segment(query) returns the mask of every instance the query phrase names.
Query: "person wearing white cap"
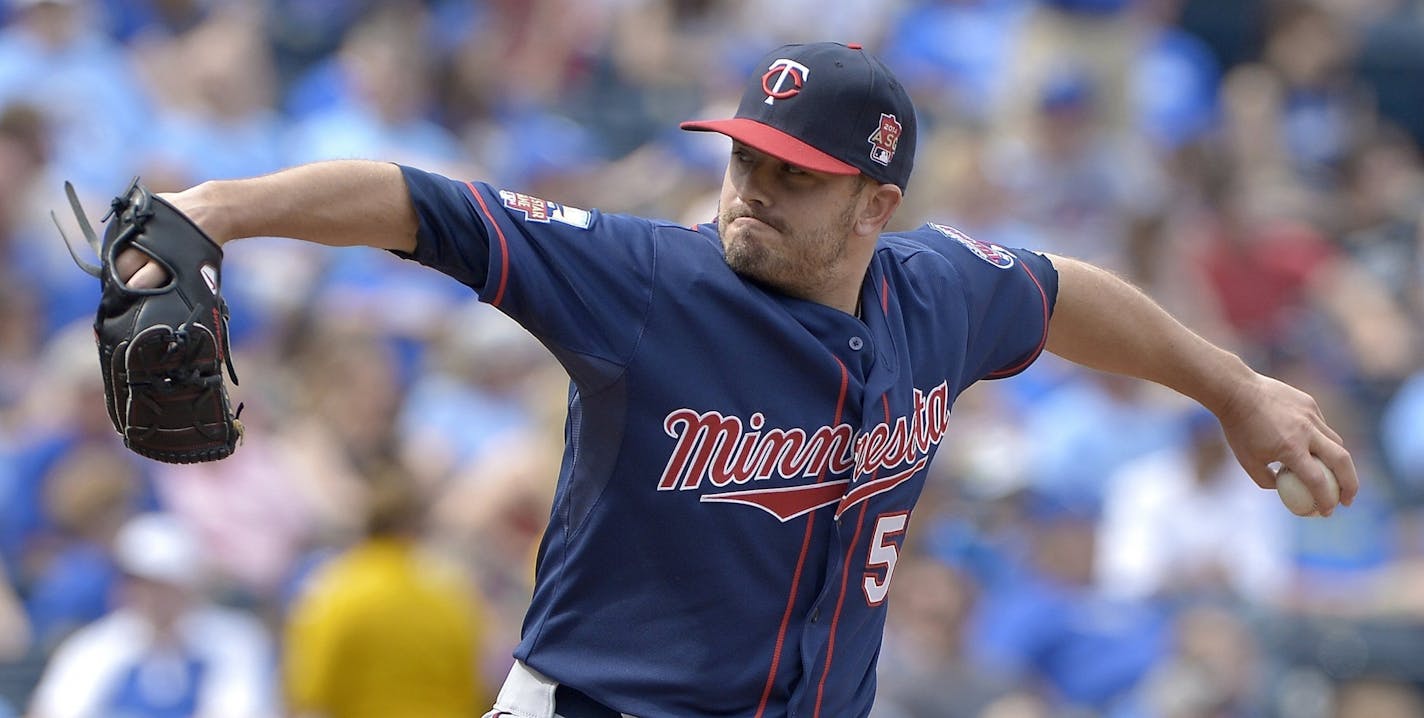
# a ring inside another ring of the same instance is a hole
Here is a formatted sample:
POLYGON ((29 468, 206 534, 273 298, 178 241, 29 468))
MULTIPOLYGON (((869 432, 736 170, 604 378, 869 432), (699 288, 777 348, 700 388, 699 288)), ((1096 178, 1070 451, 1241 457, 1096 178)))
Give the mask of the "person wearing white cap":
POLYGON ((119 532, 113 543, 114 560, 125 578, 115 608, 106 616, 77 631, 59 646, 43 674, 30 709, 30 718, 111 718, 115 716, 151 718, 261 718, 276 715, 272 682, 273 654, 269 633, 254 617, 213 604, 202 595, 204 562, 197 540, 175 516, 158 513, 134 516, 119 532))

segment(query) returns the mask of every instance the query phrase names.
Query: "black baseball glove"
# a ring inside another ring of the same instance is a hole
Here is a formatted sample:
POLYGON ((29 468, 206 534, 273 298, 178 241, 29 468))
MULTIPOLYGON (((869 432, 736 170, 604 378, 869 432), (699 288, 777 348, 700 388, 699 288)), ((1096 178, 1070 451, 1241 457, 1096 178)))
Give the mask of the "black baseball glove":
POLYGON ((128 448, 143 456, 169 463, 193 463, 223 459, 232 453, 242 435, 243 427, 230 405, 223 378, 224 365, 235 386, 237 382, 228 347, 228 310, 220 291, 221 248, 180 211, 135 180, 128 190, 112 201, 102 244, 96 236, 70 183, 66 183, 68 198, 87 241, 103 262, 99 267, 82 260, 64 235, 72 257, 81 269, 101 280, 102 293, 94 326, 109 415, 128 448), (128 287, 117 273, 116 261, 121 252, 134 247, 162 265, 169 279, 164 286, 144 289, 128 287))

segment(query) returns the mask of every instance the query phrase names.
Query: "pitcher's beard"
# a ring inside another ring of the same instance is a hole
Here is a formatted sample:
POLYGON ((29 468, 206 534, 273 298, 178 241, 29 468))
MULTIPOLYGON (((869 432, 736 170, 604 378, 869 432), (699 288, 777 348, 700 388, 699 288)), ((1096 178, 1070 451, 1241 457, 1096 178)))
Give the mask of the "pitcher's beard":
POLYGON ((721 211, 718 217, 718 229, 724 252, 725 261, 732 270, 742 276, 775 288, 791 296, 812 297, 833 274, 848 250, 846 241, 835 241, 854 218, 854 209, 851 205, 834 221, 808 231, 791 232, 779 223, 765 222, 778 235, 767 241, 756 241, 747 231, 733 232, 730 227, 733 221, 741 217, 755 217, 745 211, 721 211))
POLYGON ((768 283, 775 283, 770 280, 777 274, 774 269, 775 261, 769 248, 764 244, 755 242, 744 236, 734 238, 723 233, 723 244, 725 260, 731 269, 741 275, 768 283))
MULTIPOLYGON (((748 231, 734 232, 731 228, 732 223, 741 217, 755 217, 746 211, 721 211, 718 218, 719 237, 723 245, 725 261, 732 270, 742 276, 770 285, 780 287, 782 283, 776 279, 786 268, 777 269, 778 262, 767 243, 753 239, 748 231)), ((766 220, 762 220, 783 239, 787 235, 782 228, 766 220)))

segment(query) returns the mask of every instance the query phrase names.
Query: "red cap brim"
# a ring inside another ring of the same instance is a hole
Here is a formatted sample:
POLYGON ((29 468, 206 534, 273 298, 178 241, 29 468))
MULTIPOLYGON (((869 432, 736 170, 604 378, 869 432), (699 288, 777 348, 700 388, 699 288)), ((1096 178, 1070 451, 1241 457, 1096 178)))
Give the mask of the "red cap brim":
POLYGON ((744 118, 734 118, 721 120, 692 121, 681 123, 681 129, 692 131, 707 131, 720 133, 755 149, 802 168, 817 172, 838 175, 857 175, 861 173, 858 168, 833 157, 782 131, 760 122, 744 118))

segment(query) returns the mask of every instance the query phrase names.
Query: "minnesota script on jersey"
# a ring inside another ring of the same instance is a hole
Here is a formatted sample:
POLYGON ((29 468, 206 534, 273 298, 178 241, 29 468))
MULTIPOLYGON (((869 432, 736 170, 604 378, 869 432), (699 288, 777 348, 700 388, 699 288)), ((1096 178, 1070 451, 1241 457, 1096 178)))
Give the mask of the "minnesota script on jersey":
POLYGON ((974 240, 949 227, 934 224, 881 237, 862 288, 863 320, 821 304, 791 298, 742 278, 725 264, 714 224, 695 227, 573 208, 526 195, 402 168, 421 223, 414 259, 471 286, 481 298, 517 320, 553 353, 572 377, 567 444, 550 522, 538 555, 535 591, 515 656, 536 670, 622 712, 643 716, 864 716, 873 700, 876 663, 896 561, 927 471, 947 428, 954 399, 972 382, 1017 374, 1042 353, 1058 275, 1045 257, 974 240))

